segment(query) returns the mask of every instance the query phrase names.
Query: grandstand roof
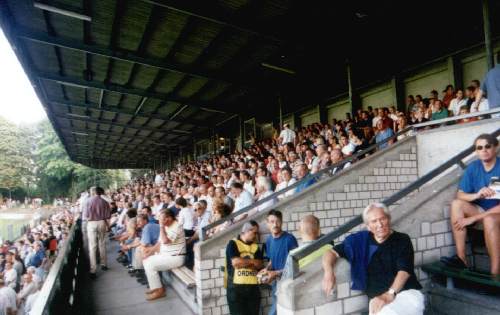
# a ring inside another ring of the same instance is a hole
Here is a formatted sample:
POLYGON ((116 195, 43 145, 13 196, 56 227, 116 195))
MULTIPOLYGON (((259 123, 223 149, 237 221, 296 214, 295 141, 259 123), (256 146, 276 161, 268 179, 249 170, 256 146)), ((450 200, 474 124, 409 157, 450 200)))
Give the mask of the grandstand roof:
MULTIPOLYGON (((275 119, 279 113, 277 96, 282 95, 285 113, 347 91, 346 59, 352 64, 354 86, 360 86, 391 75, 409 67, 483 41, 481 1, 472 1, 465 7, 453 1, 379 1, 361 0, 343 1, 236 0, 202 1, 126 0, 7 0, 0 3, 2 28, 11 42, 71 159, 93 167, 147 167, 170 151, 177 152, 183 147, 191 148, 194 140, 205 137, 222 123, 240 115, 244 118, 275 119)), ((492 0, 492 16, 497 16, 500 11, 498 2, 492 0)), ((499 30, 498 22, 492 19, 492 30, 499 30)))

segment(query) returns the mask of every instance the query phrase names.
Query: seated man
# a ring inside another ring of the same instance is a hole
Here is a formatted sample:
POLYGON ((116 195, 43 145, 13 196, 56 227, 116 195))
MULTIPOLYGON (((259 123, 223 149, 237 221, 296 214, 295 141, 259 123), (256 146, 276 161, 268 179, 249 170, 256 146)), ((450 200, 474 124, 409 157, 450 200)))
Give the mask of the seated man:
POLYGON ((323 258, 323 268, 325 272, 323 280, 323 290, 327 295, 331 294, 335 285, 334 265, 339 257, 347 259, 351 265, 352 290, 363 290, 370 299, 369 306, 370 314, 412 315, 423 314, 424 308, 424 297, 420 290, 421 286, 417 280, 414 271, 414 250, 409 236, 392 230, 390 213, 385 205, 381 203, 372 203, 363 210, 363 220, 369 231, 362 231, 349 235, 342 244, 334 246, 333 250, 326 252, 323 258))
MULTIPOLYGON (((301 219, 299 229, 301 241, 300 246, 290 251, 286 261, 282 276, 280 280, 283 280, 292 277, 293 273, 293 263, 291 255, 299 250, 304 247, 312 243, 321 237, 320 228, 320 222, 318 218, 311 214, 305 216, 301 219)), ((303 268, 323 255, 327 251, 332 248, 332 244, 327 244, 318 249, 307 256, 299 260, 299 267, 303 268)))
POLYGON ((143 263, 150 290, 146 291, 147 296, 147 300, 151 301, 166 296, 165 289, 162 285, 159 272, 168 270, 180 267, 184 264, 186 252, 186 241, 183 227, 177 221, 173 212, 167 209, 160 210, 159 220, 160 230, 160 236, 159 240, 154 248, 156 249, 155 254, 144 259, 143 263))
POLYGON ((136 276, 140 276, 144 274, 143 265, 143 260, 144 252, 155 245, 157 243, 160 233, 160 229, 159 225, 155 223, 149 222, 149 218, 147 214, 142 213, 137 216, 137 228, 142 229, 141 238, 135 238, 132 243, 122 245, 122 250, 127 251, 132 251, 132 268, 130 268, 129 273, 136 276))
POLYGON ((488 199, 495 195, 495 191, 489 187, 490 181, 492 177, 500 178, 500 160, 496 155, 499 141, 496 138, 488 134, 482 134, 476 138, 474 142, 476 153, 479 159, 470 163, 467 167, 459 184, 459 189, 457 193, 457 198, 452 202, 450 219, 457 252, 456 256, 450 257, 443 257, 441 261, 456 268, 467 268, 466 253, 465 245, 466 239, 466 227, 479 222, 483 223, 486 246, 490 257, 491 265, 491 275, 498 277, 500 274, 500 199, 488 199))

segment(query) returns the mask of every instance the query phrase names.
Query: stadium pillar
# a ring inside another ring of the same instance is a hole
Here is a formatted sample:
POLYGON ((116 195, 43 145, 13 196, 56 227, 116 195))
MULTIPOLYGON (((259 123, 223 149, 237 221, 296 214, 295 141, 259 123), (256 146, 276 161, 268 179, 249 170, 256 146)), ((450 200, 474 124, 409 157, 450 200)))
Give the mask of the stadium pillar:
POLYGON ((323 124, 328 123, 328 114, 327 109, 325 105, 326 104, 320 104, 316 106, 318 106, 319 118, 321 123, 323 124))
POLYGON ((393 94, 393 103, 396 107, 398 111, 406 112, 406 106, 404 88, 404 83, 400 76, 394 75, 391 81, 391 82, 393 94))
POLYGON ((455 88, 455 89, 459 88, 463 88, 463 75, 461 63, 457 55, 451 55, 453 56, 448 57, 448 65, 449 79, 455 88))
POLYGON ((348 89, 348 93, 349 101, 351 109, 351 113, 354 115, 355 114, 357 110, 362 108, 360 100, 358 96, 354 91, 352 79, 352 68, 349 59, 346 60, 346 65, 348 89))
POLYGON ((281 93, 279 93, 278 96, 279 114, 279 128, 282 128, 283 124, 283 105, 281 93))
POLYGON ((493 68, 494 66, 493 53, 493 49, 491 41, 491 30, 490 23, 489 4, 489 0, 483 0, 482 2, 483 16, 483 23, 485 43, 486 57, 488 70, 493 68))
POLYGON ((244 120, 242 115, 239 115, 239 145, 237 149, 241 152, 243 151, 244 145, 244 120))

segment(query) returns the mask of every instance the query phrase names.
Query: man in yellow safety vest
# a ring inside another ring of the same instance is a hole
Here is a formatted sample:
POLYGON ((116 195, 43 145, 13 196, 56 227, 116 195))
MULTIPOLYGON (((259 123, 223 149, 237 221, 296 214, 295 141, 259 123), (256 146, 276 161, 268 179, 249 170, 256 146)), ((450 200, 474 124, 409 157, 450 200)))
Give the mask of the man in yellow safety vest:
POLYGON ((256 242, 259 226, 256 222, 252 221, 244 224, 238 237, 230 241, 226 248, 227 296, 230 314, 235 315, 250 315, 259 314, 260 302, 260 293, 257 275, 258 271, 263 268, 263 255, 261 250, 256 242))

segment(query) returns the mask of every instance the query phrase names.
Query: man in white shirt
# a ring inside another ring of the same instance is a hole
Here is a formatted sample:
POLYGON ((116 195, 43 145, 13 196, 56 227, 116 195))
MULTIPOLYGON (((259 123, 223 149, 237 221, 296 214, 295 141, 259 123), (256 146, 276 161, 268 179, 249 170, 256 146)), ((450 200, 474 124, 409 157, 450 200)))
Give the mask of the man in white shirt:
POLYGON ((252 180, 248 171, 245 170, 240 172, 240 178, 243 185, 244 190, 248 191, 252 197, 255 195, 255 188, 253 184, 252 180))
POLYGON ((153 206, 151 207, 152 209, 153 215, 156 217, 161 209, 162 209, 164 204, 161 201, 160 195, 155 195, 153 198, 153 206))
POLYGON ((204 200, 205 201, 207 205, 206 210, 210 213, 212 213, 213 198, 215 195, 215 187, 211 186, 207 188, 205 183, 199 186, 200 198, 199 196, 198 201, 204 200))
POLYGON ((231 186, 231 191, 234 201, 235 199, 235 204, 233 212, 236 212, 251 205, 253 202, 253 198, 249 192, 245 190, 244 189, 242 184, 237 182, 233 182, 231 186))
POLYGON ((295 132, 294 131, 290 129, 290 127, 288 123, 287 123, 283 125, 283 129, 280 134, 279 138, 282 145, 289 143, 295 144, 296 136, 295 132))
MULTIPOLYGON (((280 171, 281 173, 281 177, 282 181, 278 184, 275 190, 275 192, 277 192, 288 187, 292 185, 296 182, 296 179, 292 177, 292 172, 289 168, 285 168, 280 171)), ((295 189, 291 189, 285 193, 278 196, 278 198, 283 199, 281 198, 287 197, 293 195, 295 189)))
POLYGON ((5 285, 13 289, 17 288, 16 287, 17 281, 17 272, 13 267, 12 262, 8 261, 5 263, 4 278, 5 285))
POLYGON ((192 236, 194 225, 194 212, 192 208, 189 208, 186 199, 185 199, 181 197, 176 199, 175 204, 176 202, 176 208, 180 209, 179 213, 178 214, 178 220, 179 224, 183 227, 185 233, 189 234, 191 234, 186 236, 192 236))

